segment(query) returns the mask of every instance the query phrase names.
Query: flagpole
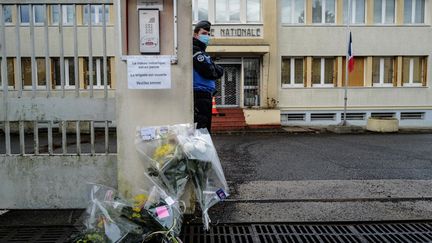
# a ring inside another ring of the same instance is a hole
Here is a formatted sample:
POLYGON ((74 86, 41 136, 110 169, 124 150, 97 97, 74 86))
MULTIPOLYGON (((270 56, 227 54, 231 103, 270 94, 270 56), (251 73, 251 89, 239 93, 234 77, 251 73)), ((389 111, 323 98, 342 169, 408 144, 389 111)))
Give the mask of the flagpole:
POLYGON ((350 31, 351 12, 351 0, 348 0, 348 9, 347 28, 347 44, 346 53, 345 72, 344 99, 344 110, 343 121, 342 125, 345 126, 347 125, 347 119, 346 121, 347 113, 347 105, 348 95, 347 97, 348 90, 347 85, 348 87, 348 69, 349 55, 348 51, 350 47, 350 35, 351 29, 350 31))

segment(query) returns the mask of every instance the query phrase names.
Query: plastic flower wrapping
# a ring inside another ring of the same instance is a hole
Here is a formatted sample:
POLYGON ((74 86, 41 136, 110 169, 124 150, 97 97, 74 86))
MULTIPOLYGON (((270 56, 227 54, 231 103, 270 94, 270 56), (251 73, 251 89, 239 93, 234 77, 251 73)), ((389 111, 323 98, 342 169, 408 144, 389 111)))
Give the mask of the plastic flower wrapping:
POLYGON ((121 208, 127 207, 127 202, 121 199, 115 189, 106 186, 95 184, 90 184, 89 203, 87 208, 83 216, 83 226, 80 232, 76 235, 72 235, 72 242, 83 243, 121 242, 136 242, 143 239, 144 231, 139 225, 129 220, 121 215, 121 208))
POLYGON ((182 195, 189 178, 189 174, 186 167, 187 161, 182 150, 177 137, 178 134, 186 135, 194 132, 194 127, 189 124, 179 124, 179 125, 155 127, 150 127, 138 128, 135 141, 136 147, 142 162, 147 169, 147 174, 153 177, 153 180, 164 188, 170 193, 178 197, 182 195))
POLYGON ((179 199, 183 194, 187 183, 190 179, 194 186, 194 191, 199 204, 202 210, 204 229, 209 230, 210 219, 208 213, 209 209, 217 203, 224 200, 229 194, 227 183, 215 148, 210 135, 206 129, 197 129, 191 124, 181 124, 171 126, 149 127, 138 128, 135 139, 136 148, 146 169, 142 180, 149 181, 148 188, 129 198, 122 197, 115 189, 97 184, 90 184, 89 205, 84 215, 84 226, 78 235, 74 236, 72 242, 86 243, 107 242, 151 242, 174 243, 181 242, 178 237, 181 231, 185 206, 179 199))
POLYGON ((127 200, 121 197, 116 190, 112 188, 95 184, 91 184, 90 201, 89 205, 84 215, 84 227, 79 234, 73 236, 72 242, 82 243, 111 242, 129 242, 127 243, 148 242, 177 243, 181 242, 177 237, 180 232, 181 228, 183 214, 178 201, 166 194, 162 189, 155 185, 151 187, 150 193, 144 192, 136 195, 132 198, 127 200))
POLYGON ((209 225, 211 221, 208 214, 208 210, 217 203, 229 196, 229 190, 220 161, 210 135, 206 129, 196 129, 190 124, 178 124, 180 125, 153 127, 143 127, 137 129, 136 143, 137 149, 141 156, 142 161, 146 164, 150 164, 148 170, 148 174, 155 178, 156 183, 175 195, 179 198, 183 193, 187 182, 190 178, 193 182, 196 196, 203 213, 203 222, 205 230, 209 230, 209 225))
POLYGON ((229 196, 229 190, 220 161, 210 135, 206 129, 199 129, 192 134, 187 136, 181 135, 177 136, 182 148, 188 159, 187 167, 193 181, 196 195, 203 214, 203 222, 205 230, 209 230, 210 219, 208 213, 208 209, 229 196))

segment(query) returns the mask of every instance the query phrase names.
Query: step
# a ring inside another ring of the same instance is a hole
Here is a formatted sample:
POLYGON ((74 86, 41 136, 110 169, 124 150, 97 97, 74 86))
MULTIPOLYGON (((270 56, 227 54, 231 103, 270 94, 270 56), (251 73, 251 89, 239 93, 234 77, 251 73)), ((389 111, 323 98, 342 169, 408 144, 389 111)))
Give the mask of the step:
POLYGON ((215 118, 240 118, 245 119, 244 114, 242 113, 233 113, 229 114, 225 113, 221 113, 217 115, 213 115, 212 117, 215 118))
POLYGON ((244 130, 247 129, 243 126, 217 126, 213 127, 212 125, 212 130, 218 131, 222 131, 237 130, 244 130))
POLYGON ((243 117, 212 117, 212 123, 219 122, 245 122, 245 118, 243 117))
POLYGON ((214 124, 216 125, 212 125, 212 130, 213 128, 218 129, 222 129, 226 130, 231 128, 238 129, 246 129, 246 125, 238 124, 214 124))
POLYGON ((235 113, 239 113, 243 114, 243 110, 241 109, 239 109, 235 108, 237 109, 221 108, 217 108, 217 111, 220 113, 230 114, 235 113))
POLYGON ((243 119, 242 121, 238 121, 226 122, 223 121, 215 122, 212 121, 212 126, 242 126, 246 127, 246 123, 243 119))
POLYGON ((212 127, 212 131, 238 131, 245 130, 245 127, 212 127))

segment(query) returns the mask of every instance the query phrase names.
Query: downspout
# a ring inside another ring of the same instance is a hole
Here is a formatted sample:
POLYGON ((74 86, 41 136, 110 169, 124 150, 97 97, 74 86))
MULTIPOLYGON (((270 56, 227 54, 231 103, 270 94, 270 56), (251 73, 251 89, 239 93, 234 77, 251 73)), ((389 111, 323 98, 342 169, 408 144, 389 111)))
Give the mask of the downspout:
POLYGON ((173 45, 174 50, 174 54, 172 58, 171 59, 171 63, 173 64, 177 64, 178 62, 178 35, 177 31, 178 19, 178 15, 177 0, 173 0, 173 12, 174 36, 174 47, 173 45))

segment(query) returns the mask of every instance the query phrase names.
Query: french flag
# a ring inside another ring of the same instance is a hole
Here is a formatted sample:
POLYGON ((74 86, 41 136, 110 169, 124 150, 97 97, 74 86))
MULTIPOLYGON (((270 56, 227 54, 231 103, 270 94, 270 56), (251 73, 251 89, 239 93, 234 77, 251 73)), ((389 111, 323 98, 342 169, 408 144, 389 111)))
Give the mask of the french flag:
POLYGON ((348 60, 348 68, 349 72, 352 72, 354 69, 354 57, 352 45, 352 35, 350 31, 349 41, 348 54, 349 59, 348 60))

